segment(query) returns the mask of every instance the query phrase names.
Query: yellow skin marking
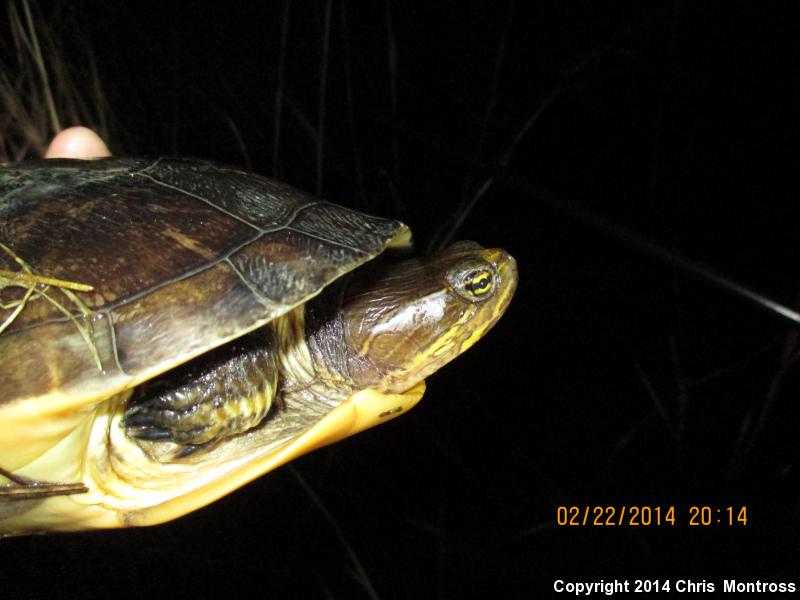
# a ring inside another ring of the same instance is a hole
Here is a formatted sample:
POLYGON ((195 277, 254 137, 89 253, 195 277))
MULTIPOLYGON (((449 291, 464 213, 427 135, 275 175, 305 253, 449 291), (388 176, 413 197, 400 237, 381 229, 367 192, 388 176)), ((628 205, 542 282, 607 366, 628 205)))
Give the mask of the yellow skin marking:
MULTIPOLYGON (((415 357, 415 365, 421 365, 433 363, 432 358, 444 354, 461 354, 477 342, 484 334, 493 321, 504 309, 506 305, 506 297, 513 293, 514 287, 504 286, 502 294, 494 303, 494 308, 489 317, 484 319, 482 323, 471 322, 471 328, 465 325, 470 323, 479 306, 475 305, 464 311, 462 317, 449 328, 446 333, 433 344, 415 357), (464 338, 464 333, 470 334, 464 338)), ((493 291, 496 283, 493 279, 492 273, 487 270, 480 270, 467 284, 467 290, 476 297, 481 297, 493 291)))
POLYGON ((0 292, 7 287, 21 287, 26 289, 25 293, 21 299, 6 303, 0 300, 0 309, 13 311, 0 325, 0 335, 4 332, 13 322, 30 301, 43 298, 61 311, 73 323, 89 346, 98 369, 103 370, 95 342, 90 318, 93 313, 73 292, 88 292, 94 290, 93 286, 35 274, 25 261, 4 244, 0 243, 0 249, 13 258, 21 267, 21 271, 11 271, 0 269, 0 292), (79 322, 69 309, 48 293, 50 288, 59 289, 78 309, 84 318, 84 323, 79 322))

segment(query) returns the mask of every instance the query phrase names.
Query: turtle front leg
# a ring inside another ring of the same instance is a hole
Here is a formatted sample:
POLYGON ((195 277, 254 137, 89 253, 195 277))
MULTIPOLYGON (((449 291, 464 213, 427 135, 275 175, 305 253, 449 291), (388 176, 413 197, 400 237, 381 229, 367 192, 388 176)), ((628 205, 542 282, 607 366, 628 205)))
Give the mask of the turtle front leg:
POLYGON ((278 371, 271 328, 264 328, 208 353, 137 388, 125 413, 123 424, 129 436, 140 440, 171 441, 184 447, 174 457, 186 456, 200 447, 246 431, 258 425, 268 413, 276 394, 278 371))

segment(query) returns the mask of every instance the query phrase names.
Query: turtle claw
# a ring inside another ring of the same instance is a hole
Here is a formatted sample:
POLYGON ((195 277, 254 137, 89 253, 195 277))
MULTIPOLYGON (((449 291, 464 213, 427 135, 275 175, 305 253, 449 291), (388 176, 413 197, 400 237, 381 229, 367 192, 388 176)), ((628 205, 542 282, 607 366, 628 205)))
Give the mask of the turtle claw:
POLYGON ((165 429, 161 429, 157 427, 127 427, 128 435, 137 439, 149 441, 160 441, 171 440, 171 432, 165 429))
POLYGON ((169 411, 160 410, 149 403, 128 407, 122 422, 129 436, 137 439, 149 441, 176 441, 176 430, 170 426, 169 411))
MULTIPOLYGON (((163 441, 170 441, 175 442, 175 432, 160 423, 162 415, 156 410, 148 409, 147 404, 131 407, 126 414, 122 423, 126 430, 127 435, 138 440, 158 442, 163 441)), ((174 460, 187 457, 211 444, 196 444, 189 443, 178 445, 176 449, 168 454, 168 460, 174 460)))
POLYGON ((143 440, 154 441, 170 439, 170 434, 169 430, 159 426, 153 418, 152 414, 145 410, 143 406, 135 406, 129 408, 126 412, 122 422, 123 427, 125 427, 128 435, 134 438, 143 440))
POLYGON ((209 445, 207 444, 197 445, 192 444, 186 445, 180 447, 171 455, 171 459, 177 459, 184 458, 193 454, 199 450, 209 445))

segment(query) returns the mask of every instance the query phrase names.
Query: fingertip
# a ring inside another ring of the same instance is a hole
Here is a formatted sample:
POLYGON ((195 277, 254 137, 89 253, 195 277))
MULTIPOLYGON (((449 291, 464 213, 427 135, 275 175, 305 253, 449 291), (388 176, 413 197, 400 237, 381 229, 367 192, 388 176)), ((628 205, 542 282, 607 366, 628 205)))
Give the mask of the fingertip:
POLYGON ((45 154, 45 158, 94 158, 110 156, 111 154, 105 142, 92 130, 86 127, 76 126, 61 131, 51 142, 45 154))

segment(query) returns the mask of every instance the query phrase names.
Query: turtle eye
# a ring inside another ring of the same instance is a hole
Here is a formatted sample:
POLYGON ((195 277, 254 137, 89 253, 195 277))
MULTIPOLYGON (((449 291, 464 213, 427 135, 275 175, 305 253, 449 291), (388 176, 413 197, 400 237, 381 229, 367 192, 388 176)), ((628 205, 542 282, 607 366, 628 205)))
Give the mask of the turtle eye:
POLYGON ((480 302, 490 297, 495 289, 496 281, 496 274, 491 265, 482 260, 473 259, 460 264, 453 270, 448 278, 453 289, 461 296, 471 302, 480 302))
POLYGON ((493 286, 493 274, 487 269, 481 269, 483 270, 473 271, 467 274, 463 281, 464 288, 469 294, 476 298, 480 298, 490 293, 493 286))

